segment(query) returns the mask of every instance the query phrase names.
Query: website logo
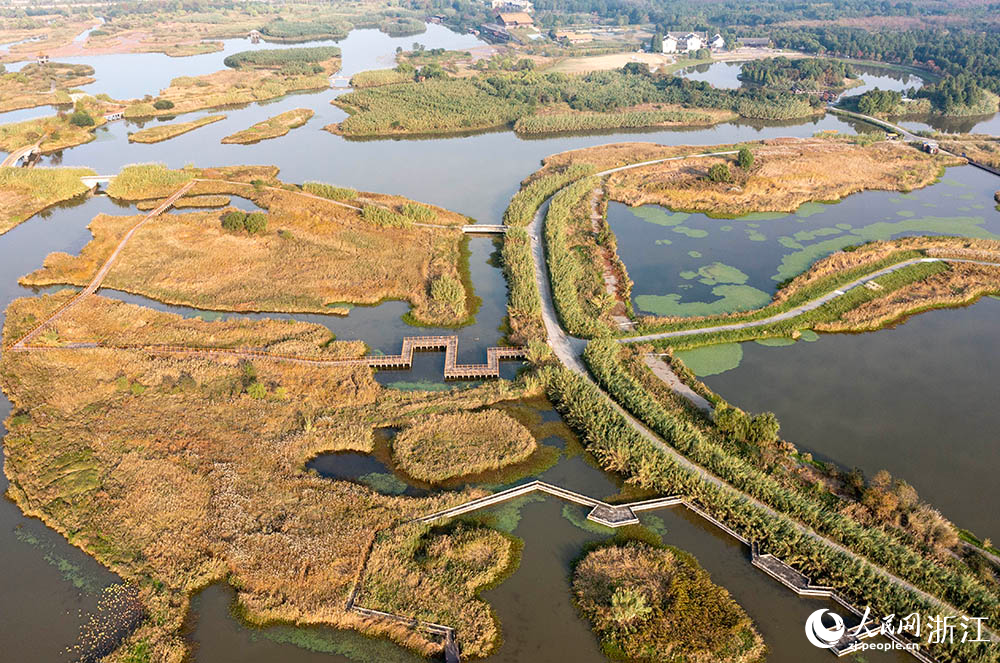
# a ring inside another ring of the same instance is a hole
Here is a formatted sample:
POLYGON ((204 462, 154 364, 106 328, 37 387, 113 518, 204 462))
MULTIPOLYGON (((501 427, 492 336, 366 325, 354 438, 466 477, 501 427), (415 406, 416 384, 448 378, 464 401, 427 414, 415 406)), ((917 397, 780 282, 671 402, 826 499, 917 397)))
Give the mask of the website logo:
POLYGON ((807 619, 805 625, 805 634, 810 643, 818 648, 829 649, 839 642, 846 632, 846 628, 843 619, 837 614, 826 609, 821 609, 812 613, 807 619), (823 623, 822 618, 828 612, 834 623, 833 628, 827 628, 823 623))

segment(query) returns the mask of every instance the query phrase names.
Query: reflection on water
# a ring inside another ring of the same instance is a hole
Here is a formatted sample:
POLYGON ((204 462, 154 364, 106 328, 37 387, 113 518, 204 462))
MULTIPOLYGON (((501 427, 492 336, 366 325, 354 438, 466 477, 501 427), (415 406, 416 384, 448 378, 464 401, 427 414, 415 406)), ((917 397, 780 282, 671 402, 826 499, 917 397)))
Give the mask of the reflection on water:
POLYGON ((995 509, 983 506, 1000 503, 1000 484, 995 479, 1000 463, 1000 448, 996 443, 996 431, 1000 429, 1000 410, 995 405, 1000 394, 995 379, 1000 367, 1000 301, 988 297, 968 308, 923 313, 896 327, 878 333, 821 335, 818 341, 773 348, 745 342, 739 367, 704 379, 707 384, 725 398, 748 411, 775 411, 782 425, 782 436, 818 456, 847 468, 859 466, 869 477, 882 468, 912 484, 923 498, 959 525, 985 537, 1000 538, 1000 522, 995 509))

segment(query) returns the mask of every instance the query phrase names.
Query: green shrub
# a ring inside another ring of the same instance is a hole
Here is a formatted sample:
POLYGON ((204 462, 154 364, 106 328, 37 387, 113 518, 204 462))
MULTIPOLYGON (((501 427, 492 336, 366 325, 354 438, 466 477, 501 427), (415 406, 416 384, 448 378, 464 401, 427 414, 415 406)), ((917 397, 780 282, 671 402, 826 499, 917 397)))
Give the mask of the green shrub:
POLYGON ((232 231, 241 231, 245 229, 245 221, 247 216, 245 212, 239 211, 230 211, 222 217, 222 227, 227 230, 232 231))
POLYGON ((753 166, 754 160, 753 153, 746 147, 744 146, 739 149, 737 161, 740 168, 744 170, 748 170, 753 166))
POLYGON ((267 215, 261 212, 255 212, 247 215, 244 221, 244 226, 248 233, 252 235, 264 232, 267 226, 267 215))
POLYGON ((406 203, 402 205, 400 210, 403 215, 415 221, 425 222, 433 220, 436 216, 433 210, 425 206, 414 203, 406 203))
POLYGON ((379 226, 384 227, 407 227, 412 223, 409 219, 386 208, 377 205, 365 204, 362 210, 362 218, 379 226))
POLYGON ((267 393, 266 385, 259 381, 255 381, 246 389, 249 396, 255 399, 262 399, 266 397, 267 393))
POLYGON ((166 99, 159 99, 153 103, 153 107, 158 110, 166 110, 174 108, 175 104, 171 101, 166 99))
POLYGON ((95 120, 91 114, 84 110, 77 110, 69 117, 69 123, 78 127, 91 127, 96 124, 95 120))
POLYGON ((357 197, 357 191, 349 188, 339 187, 323 183, 310 181, 303 184, 302 189, 306 192, 318 196, 338 201, 350 201, 357 197))
POLYGON ((708 179, 713 182, 729 182, 733 179, 728 164, 719 163, 711 166, 708 172, 708 179))

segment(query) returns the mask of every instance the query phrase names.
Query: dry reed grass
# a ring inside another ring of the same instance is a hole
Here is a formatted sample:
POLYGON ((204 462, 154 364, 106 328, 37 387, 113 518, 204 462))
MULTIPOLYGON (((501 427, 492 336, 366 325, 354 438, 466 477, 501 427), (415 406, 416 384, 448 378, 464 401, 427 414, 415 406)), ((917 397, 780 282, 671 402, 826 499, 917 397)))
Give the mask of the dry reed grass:
POLYGON ((0 234, 4 233, 48 207, 55 204, 85 193, 88 189, 80 180, 81 176, 96 175, 95 171, 87 168, 0 168, 0 234))
MULTIPOLYGON (((257 236, 223 230, 220 219, 226 210, 163 215, 142 227, 122 250, 104 285, 170 303, 214 310, 340 313, 330 305, 345 302, 373 305, 388 298, 410 301, 415 319, 428 324, 459 324, 467 318, 469 303, 463 289, 456 293, 457 300, 446 306, 433 297, 432 285, 444 276, 460 283, 461 235, 457 228, 466 218, 439 208, 426 206, 439 228, 414 225, 401 228, 381 228, 364 219, 356 210, 325 199, 275 187, 211 180, 197 183, 190 193, 198 195, 241 195, 268 210, 268 231, 257 236)), ((86 284, 122 238, 123 234, 142 217, 97 216, 89 226, 94 236, 77 257, 58 252, 47 257, 44 268, 22 278, 22 284, 86 284)), ((112 183, 112 196, 142 199, 163 196, 194 176, 257 178, 262 168, 170 171, 157 166, 139 166, 124 170, 112 183)), ((369 204, 403 210, 411 201, 396 196, 362 193, 356 199, 358 206, 369 204)))
POLYGON ((708 574, 691 556, 676 549, 660 549, 636 542, 623 545, 602 547, 590 552, 576 567, 573 580, 573 594, 578 607, 591 622, 605 650, 631 661, 659 661, 695 663, 750 663, 763 660, 766 646, 751 620, 725 589, 712 583, 708 574))
POLYGON ((537 449, 537 444, 530 431, 509 415, 495 409, 481 412, 446 414, 429 417, 401 431, 392 441, 393 459, 408 475, 424 481, 438 482, 457 477, 495 470, 525 460, 537 449))
MULTIPOLYGON (((678 160, 620 172, 609 176, 607 186, 610 197, 630 205, 657 204, 676 209, 698 211, 719 215, 739 215, 762 211, 794 212, 803 203, 814 201, 833 201, 863 190, 910 190, 931 184, 938 176, 942 165, 955 162, 951 157, 935 158, 898 143, 884 141, 865 146, 821 139, 774 139, 752 146, 754 165, 748 172, 738 169, 733 155, 698 159, 694 161, 678 160), (728 164, 733 175, 733 183, 715 183, 707 179, 708 170, 717 163, 728 164)), ((710 147, 703 152, 719 151, 710 147)))
MULTIPOLYGON (((277 621, 361 629, 430 652, 436 645, 403 627, 365 620, 344 609, 368 540, 374 531, 483 494, 477 490, 420 498, 381 495, 351 482, 326 480, 304 470, 306 459, 325 450, 369 447, 372 427, 406 424, 431 412, 478 408, 523 394, 510 383, 492 384, 458 392, 404 393, 381 389, 367 367, 322 367, 259 359, 250 364, 236 359, 152 355, 144 351, 101 348, 58 349, 2 354, 0 381, 15 406, 4 448, 11 497, 27 515, 40 518, 139 589, 149 617, 132 638, 149 642, 154 660, 180 660, 187 646, 180 634, 190 593, 212 582, 226 581, 236 586, 243 616, 256 624, 277 621), (247 381, 265 385, 263 398, 252 397, 247 381)), ((313 326, 273 322, 202 323, 94 297, 59 321, 59 333, 71 336, 98 333, 110 340, 189 342, 199 346, 251 337, 279 342, 284 328, 319 355, 325 334, 313 326)), ((13 301, 8 312, 6 338, 55 309, 68 294, 13 301)), ((442 593, 425 608, 435 622, 484 609, 467 594, 442 593)), ((393 574, 435 582, 439 568, 386 564, 367 576, 375 582, 396 583, 393 574)), ((485 558, 504 554, 507 544, 491 539, 470 545, 485 558)), ((430 541, 431 549, 453 545, 430 541)))
POLYGON ((208 116, 191 121, 157 125, 129 134, 128 138, 129 142, 143 143, 145 144, 161 142, 185 134, 203 126, 226 119, 226 115, 220 114, 208 116))

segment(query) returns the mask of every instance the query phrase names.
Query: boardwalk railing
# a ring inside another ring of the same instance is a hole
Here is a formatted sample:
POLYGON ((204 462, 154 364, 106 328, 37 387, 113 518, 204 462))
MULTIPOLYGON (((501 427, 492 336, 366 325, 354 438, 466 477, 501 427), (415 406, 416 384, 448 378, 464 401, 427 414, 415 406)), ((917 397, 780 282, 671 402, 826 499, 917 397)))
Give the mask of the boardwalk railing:
MULTIPOLYGON (((570 502, 591 507, 587 519, 611 527, 619 527, 639 522, 635 513, 681 505, 750 548, 751 564, 800 596, 815 598, 829 598, 859 618, 864 617, 864 613, 838 594, 831 587, 815 585, 803 574, 772 554, 760 552, 759 543, 748 539, 705 511, 693 501, 677 495, 615 505, 545 482, 536 480, 419 517, 406 523, 431 523, 493 506, 535 492, 545 493, 570 502)), ((365 570, 375 536, 374 534, 360 564, 355 583, 349 595, 346 608, 370 617, 380 617, 400 623, 408 624, 419 630, 445 636, 445 660, 456 663, 460 660, 456 631, 450 627, 358 606, 354 604, 363 583, 365 570)), ((852 653, 861 648, 863 639, 883 635, 922 663, 937 663, 936 659, 916 648, 914 643, 895 633, 881 633, 877 620, 870 619, 854 634, 845 636, 829 650, 838 657, 852 653)))

